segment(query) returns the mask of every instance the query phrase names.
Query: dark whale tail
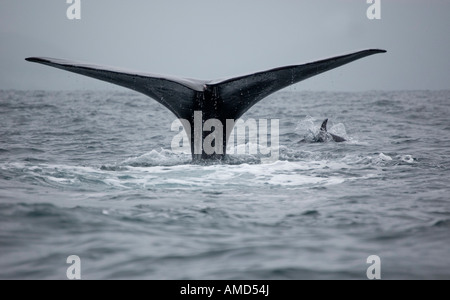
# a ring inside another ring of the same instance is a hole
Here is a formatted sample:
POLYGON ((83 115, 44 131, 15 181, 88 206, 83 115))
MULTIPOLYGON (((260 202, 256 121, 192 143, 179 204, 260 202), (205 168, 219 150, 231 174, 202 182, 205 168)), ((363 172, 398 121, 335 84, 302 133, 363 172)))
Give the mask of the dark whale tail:
POLYGON ((134 90, 149 96, 166 107, 179 118, 186 120, 183 124, 191 141, 191 148, 193 159, 219 159, 224 157, 226 153, 226 144, 232 129, 223 130, 223 141, 220 145, 220 150, 213 154, 204 152, 203 141, 208 134, 203 131, 199 132, 195 130, 194 117, 201 111, 202 120, 216 119, 226 125, 226 120, 237 120, 249 109, 264 98, 277 91, 306 79, 370 55, 387 52, 384 50, 370 49, 300 65, 286 66, 252 74, 223 80, 209 81, 197 80, 129 71, 108 67, 87 64, 65 60, 48 58, 38 58, 34 57, 25 59, 28 61, 42 64, 98 79, 134 90))

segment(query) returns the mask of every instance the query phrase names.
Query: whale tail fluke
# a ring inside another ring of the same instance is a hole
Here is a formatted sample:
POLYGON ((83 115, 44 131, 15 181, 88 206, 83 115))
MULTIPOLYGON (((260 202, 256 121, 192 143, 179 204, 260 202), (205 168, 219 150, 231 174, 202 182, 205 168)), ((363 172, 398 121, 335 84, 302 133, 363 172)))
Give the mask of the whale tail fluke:
MULTIPOLYGON (((194 155, 194 116, 196 111, 201 111, 203 120, 216 119, 225 124, 227 120, 237 120, 249 109, 264 98, 277 91, 306 79, 341 66, 370 55, 387 52, 384 50, 370 49, 305 64, 282 67, 223 80, 209 81, 191 79, 130 71, 110 67, 88 64, 60 59, 33 57, 25 59, 30 62, 39 63, 108 82, 140 92, 152 98, 164 106, 181 119, 187 120, 190 126, 184 126, 191 139, 191 146, 193 158, 200 158, 204 159, 222 157, 226 154, 226 144, 232 129, 224 130, 223 155, 208 155, 203 151, 201 155, 194 155)), ((206 137, 207 133, 202 133, 202 141, 206 137)))

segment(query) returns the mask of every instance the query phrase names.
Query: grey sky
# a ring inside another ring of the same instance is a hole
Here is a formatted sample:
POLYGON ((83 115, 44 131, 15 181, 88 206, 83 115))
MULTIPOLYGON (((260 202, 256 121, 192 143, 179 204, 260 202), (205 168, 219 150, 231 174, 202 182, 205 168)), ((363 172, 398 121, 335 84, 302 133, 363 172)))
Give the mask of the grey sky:
POLYGON ((224 1, 212 0, 81 0, 81 20, 69 21, 66 16, 68 5, 65 0, 0 0, 0 89, 109 89, 115 87, 107 83, 24 61, 27 56, 43 56, 83 61, 154 73, 202 79, 215 79, 244 74, 285 65, 298 64, 366 48, 385 48, 389 53, 369 57, 298 84, 294 88, 309 90, 353 90, 450 89, 450 16, 450 0, 381 0, 381 20, 368 20, 365 13, 369 5, 365 0, 231 0, 224 1))

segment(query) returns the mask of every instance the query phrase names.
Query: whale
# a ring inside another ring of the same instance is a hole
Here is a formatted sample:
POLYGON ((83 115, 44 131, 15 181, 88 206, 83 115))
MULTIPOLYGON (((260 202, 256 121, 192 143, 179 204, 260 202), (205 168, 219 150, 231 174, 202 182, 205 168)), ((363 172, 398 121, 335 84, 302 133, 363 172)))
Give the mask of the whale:
POLYGON ((41 64, 97 79, 133 90, 146 95, 163 105, 179 119, 186 122, 182 123, 189 139, 193 161, 204 160, 223 160, 226 156, 227 143, 233 128, 228 128, 222 131, 223 138, 220 151, 212 153, 203 149, 203 142, 208 135, 208 132, 196 130, 194 119, 201 114, 202 120, 217 120, 224 124, 229 120, 237 120, 252 107, 268 96, 284 88, 325 72, 342 66, 365 57, 386 52, 386 50, 378 49, 368 49, 298 65, 290 65, 240 76, 233 77, 217 80, 202 80, 125 70, 118 68, 68 60, 44 57, 27 57, 26 61, 41 64))
POLYGON ((327 129, 327 127, 328 119, 325 119, 322 124, 320 129, 318 135, 315 137, 314 142, 326 142, 330 140, 334 141, 335 142, 345 142, 346 140, 344 138, 328 132, 327 129))

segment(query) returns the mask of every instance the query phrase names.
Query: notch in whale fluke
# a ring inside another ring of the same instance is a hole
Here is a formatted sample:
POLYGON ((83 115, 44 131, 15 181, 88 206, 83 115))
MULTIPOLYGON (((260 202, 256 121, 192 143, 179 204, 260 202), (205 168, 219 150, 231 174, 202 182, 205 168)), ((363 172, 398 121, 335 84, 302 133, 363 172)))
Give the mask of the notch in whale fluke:
POLYGON ((226 125, 226 120, 237 120, 250 108, 271 94, 291 85, 362 58, 387 51, 379 49, 369 49, 299 65, 291 65, 222 80, 199 80, 118 69, 113 67, 101 66, 60 59, 36 57, 25 58, 27 61, 46 65, 104 81, 131 89, 147 95, 164 106, 181 119, 187 120, 191 125, 184 128, 191 128, 187 133, 191 138, 191 148, 193 159, 222 159, 226 154, 227 141, 231 132, 228 128, 223 131, 223 150, 221 154, 210 155, 204 152, 196 155, 194 148, 197 138, 201 138, 201 145, 208 134, 204 132, 199 136, 194 133, 194 115, 195 111, 201 111, 203 120, 216 119, 226 125))

